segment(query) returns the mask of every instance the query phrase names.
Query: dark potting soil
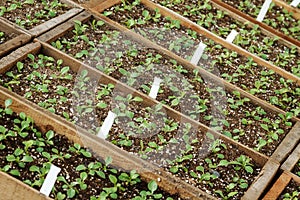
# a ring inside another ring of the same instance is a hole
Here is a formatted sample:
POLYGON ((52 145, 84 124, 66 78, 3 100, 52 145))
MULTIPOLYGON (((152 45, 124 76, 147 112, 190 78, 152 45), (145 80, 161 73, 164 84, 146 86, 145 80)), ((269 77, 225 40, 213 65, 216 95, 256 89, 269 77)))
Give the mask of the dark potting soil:
POLYGON ((300 159, 295 166, 292 172, 298 176, 300 177, 300 159))
POLYGON ((26 1, 24 0, 16 2, 11 0, 0 1, 0 16, 1 16, 18 25, 28 30, 47 21, 48 20, 64 13, 70 9, 66 4, 63 4, 56 0, 55 1, 51 0, 26 1))

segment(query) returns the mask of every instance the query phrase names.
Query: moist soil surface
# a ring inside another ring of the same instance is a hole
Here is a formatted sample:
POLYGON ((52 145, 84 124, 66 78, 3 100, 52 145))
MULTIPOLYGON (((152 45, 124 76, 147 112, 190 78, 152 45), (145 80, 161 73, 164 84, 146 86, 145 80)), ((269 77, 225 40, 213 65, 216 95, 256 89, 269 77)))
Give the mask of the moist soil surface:
POLYGON ((237 37, 233 42, 233 43, 238 45, 250 52, 256 54, 262 58, 272 62, 277 66, 282 68, 300 77, 300 56, 297 50, 289 47, 283 44, 278 40, 263 33, 261 29, 257 26, 251 27, 235 19, 225 12, 217 8, 211 3, 192 0, 188 0, 180 3, 173 2, 169 0, 165 1, 160 1, 152 0, 156 3, 158 3, 188 18, 199 25, 224 38, 234 29, 239 33, 237 37))
MULTIPOLYGON (((243 89, 250 92, 256 96, 273 104, 286 111, 291 111, 298 115, 299 115, 299 103, 294 99, 299 99, 299 88, 295 83, 285 80, 280 76, 274 73, 273 71, 258 65, 250 59, 239 55, 235 52, 226 49, 219 45, 215 45, 213 41, 206 39, 201 36, 196 35, 194 38, 190 37, 189 38, 195 41, 195 45, 199 43, 199 41, 204 41, 205 44, 211 44, 206 49, 205 55, 200 61, 200 66, 208 70, 214 74, 222 77, 243 89), (283 101, 283 96, 291 100, 288 103, 283 101), (283 94, 279 94, 284 90, 289 91, 289 92, 283 94), (282 81, 286 82, 288 86, 282 82, 282 81)), ((134 6, 131 11, 121 10, 123 4, 122 4, 106 9, 106 12, 112 12, 108 17, 116 21, 126 25, 129 19, 139 19, 142 15, 142 10, 148 10, 152 16, 156 14, 156 12, 148 9, 141 4, 134 6)), ((154 27, 163 30, 165 24, 171 24, 166 18, 159 18, 159 22, 148 21, 144 24, 138 24, 131 28, 142 28, 144 29, 154 27)), ((149 32, 147 37, 166 48, 170 46, 170 41, 174 41, 173 37, 165 36, 163 40, 160 40, 154 35, 149 32)), ((178 31, 183 32, 187 38, 189 30, 182 27, 180 29, 176 28, 170 29, 174 32, 178 31)), ((184 49, 179 54, 184 57, 190 56, 192 51, 188 48, 190 50, 184 49)), ((130 3, 131 1, 126 2, 130 3)))
POLYGON ((16 2, 10 0, 0 1, 0 16, 1 16, 18 25, 28 30, 47 21, 64 13, 69 10, 68 6, 59 2, 55 3, 55 1, 48 1, 50 0, 43 1, 37 0, 39 1, 34 1, 34 4, 25 3, 24 0, 16 2), (16 8, 11 10, 10 8, 16 8))
MULTIPOLYGON (((29 136, 22 137, 16 133, 17 120, 23 121, 24 120, 15 114, 9 115, 5 114, 1 116, 0 127, 12 132, 14 136, 10 136, 0 142, 1 146, 5 144, 5 149, 0 150, 0 166, 2 170, 8 167, 9 173, 12 170, 19 170, 20 174, 13 176, 28 184, 32 183, 33 188, 39 190, 42 185, 34 185, 35 181, 44 180, 37 171, 32 171, 30 167, 35 166, 49 170, 51 163, 62 169, 59 176, 64 178, 69 184, 74 184, 73 188, 77 191, 75 196, 71 199, 90 199, 91 195, 97 197, 104 188, 114 187, 112 183, 108 177, 112 175, 117 177, 123 172, 116 168, 114 170, 113 166, 104 167, 103 160, 92 155, 86 156, 80 153, 77 153, 71 150, 72 146, 74 149, 74 143, 71 142, 64 136, 54 133, 53 138, 49 139, 46 135, 41 133, 38 127, 36 127, 32 121, 31 128, 25 129, 29 136), (96 164, 102 166, 97 170, 101 170, 103 178, 96 175, 88 175, 88 178, 83 182, 88 185, 86 190, 80 189, 77 179, 81 177, 81 170, 75 170, 80 165, 84 165, 87 169, 90 164, 96 164), (25 162, 25 166, 20 168, 21 164, 17 162, 9 162, 7 156, 15 153, 16 149, 26 150, 20 156, 20 160, 24 156, 30 156, 33 158, 31 162, 25 162), (51 156, 64 156, 61 158, 53 159, 53 162, 49 161, 46 155, 47 153, 51 156), (33 146, 30 146, 27 150, 23 144, 35 141, 33 146), (40 146, 35 146, 37 141, 39 141, 40 146)), ((145 190, 147 191, 147 183, 143 181, 139 180, 136 184, 132 185, 120 180, 121 187, 124 187, 124 191, 119 190, 117 193, 119 199, 131 199, 138 195, 140 191, 145 190)), ((55 198, 60 193, 67 194, 66 184, 58 179, 55 184, 54 192, 50 194, 50 198, 55 198)), ((162 194, 164 199, 171 197, 174 199, 180 199, 178 196, 169 194, 159 189, 154 194, 162 194)), ((81 151, 83 150, 88 152, 90 151, 81 147, 81 151)))

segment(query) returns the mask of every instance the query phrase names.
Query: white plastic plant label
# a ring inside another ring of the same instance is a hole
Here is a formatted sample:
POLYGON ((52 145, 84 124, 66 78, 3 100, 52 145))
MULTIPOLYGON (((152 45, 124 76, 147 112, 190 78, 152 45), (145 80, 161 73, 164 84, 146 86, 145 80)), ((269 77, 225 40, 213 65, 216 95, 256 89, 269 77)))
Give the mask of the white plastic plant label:
POLYGON ((97 135, 97 136, 101 138, 106 139, 113 124, 116 117, 116 114, 110 111, 109 111, 107 116, 104 121, 97 135))
POLYGON ((291 4, 290 5, 294 7, 297 7, 300 2, 300 0, 293 0, 291 4))
POLYGON ((266 0, 263 5, 261 9, 259 15, 258 13, 257 19, 258 21, 262 22, 269 8, 272 1, 273 0, 266 0))
POLYGON ((61 170, 61 168, 54 166, 56 165, 51 165, 50 170, 46 177, 44 182, 40 190, 40 193, 45 194, 43 195, 49 196, 51 192, 52 188, 53 188, 56 181, 58 175, 61 170))
POLYGON ((201 42, 200 42, 197 49, 196 50, 190 62, 195 65, 197 65, 202 56, 203 53, 207 45, 201 42))
POLYGON ((227 37, 226 40, 227 42, 232 43, 237 35, 238 35, 238 32, 237 31, 233 29, 227 37))
POLYGON ((160 83, 163 81, 159 78, 155 77, 150 91, 149 94, 150 97, 154 99, 156 99, 160 86, 160 83))

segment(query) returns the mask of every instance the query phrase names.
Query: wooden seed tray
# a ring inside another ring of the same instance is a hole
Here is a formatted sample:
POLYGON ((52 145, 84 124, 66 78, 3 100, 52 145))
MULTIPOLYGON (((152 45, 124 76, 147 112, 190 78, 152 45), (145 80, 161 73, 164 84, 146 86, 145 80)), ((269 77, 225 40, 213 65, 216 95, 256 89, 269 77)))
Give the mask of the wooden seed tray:
POLYGON ((24 44, 25 44, 30 41, 31 37, 31 36, 17 27, 12 24, 5 21, 0 17, 0 31, 4 32, 6 34, 12 34, 16 35, 15 37, 9 40, 2 44, 0 44, 0 58, 8 53, 14 49, 15 49, 24 44))
MULTIPOLYGON (((240 91, 241 95, 250 99, 253 104, 257 105, 269 110, 284 114, 285 112, 272 105, 271 105, 235 86, 212 74, 206 71, 201 68, 196 66, 167 50, 162 48, 159 46, 136 34, 131 31, 125 29, 121 26, 115 23, 110 20, 106 21, 107 17, 103 19, 108 24, 121 31, 128 36, 133 40, 140 43, 144 46, 147 46, 156 49, 160 53, 176 60, 181 64, 184 68, 193 70, 195 69, 199 70, 200 74, 205 77, 209 77, 211 79, 215 82, 224 85, 224 87, 230 91, 240 91)), ((91 18, 91 14, 84 12, 63 24, 43 35, 38 38, 40 40, 45 41, 49 43, 66 34, 69 30, 73 29, 74 25, 73 21, 76 20, 84 22, 91 18)), ((300 138, 300 135, 296 132, 294 127, 287 135, 281 143, 271 157, 280 163, 286 158, 296 145, 295 141, 300 138)), ((299 118, 294 118, 294 122, 300 122, 299 118)), ((101 19, 103 18, 92 15, 96 19, 101 19)), ((0 70, 1 73, 1 67, 0 70)))
MULTIPOLYGON (((52 128, 57 132, 64 134, 73 141, 85 144, 94 151, 97 152, 101 151, 105 155, 111 155, 116 165, 121 167, 126 170, 133 169, 141 169, 138 167, 143 166, 143 170, 137 171, 145 177, 145 174, 153 179, 161 178, 163 180, 160 186, 170 193, 177 191, 184 196, 189 197, 197 197, 205 194, 204 192, 177 179, 158 168, 153 166, 147 162, 142 161, 138 158, 132 156, 129 158, 127 153, 117 147, 90 134, 78 127, 74 128, 74 125, 67 122, 63 119, 39 107, 19 96, 10 92, 6 89, 1 87, 3 92, 0 96, 2 101, 9 97, 10 98, 14 97, 14 102, 22 103, 22 106, 14 104, 13 107, 16 112, 24 112, 28 115, 33 117, 36 123, 45 129, 52 128), (40 113, 47 116, 47 118, 39 116, 35 112, 40 113), (76 130, 80 130, 80 138, 77 134, 76 130), (124 160, 128 160, 129 163, 124 163, 124 160), (165 180, 170 180, 169 182, 165 182, 165 180), (29 105, 33 109, 29 109, 29 105), (97 145, 98 141, 101 145, 97 145), (150 167, 150 172, 147 171, 150 167), (8 96, 4 94, 10 94, 8 96)), ((9 57, 8 65, 0 68, 2 72, 7 70, 16 63, 16 62, 25 58, 28 53, 36 53, 40 52, 55 59, 63 59, 65 65, 68 65, 75 72, 84 69, 88 70, 90 74, 100 77, 101 75, 101 83, 108 84, 108 83, 117 84, 122 91, 127 91, 135 96, 138 96, 144 99, 145 105, 150 106, 158 104, 158 102, 139 92, 92 68, 81 63, 67 55, 58 51, 49 45, 48 44, 36 42, 36 43, 26 45, 18 50, 14 55, 9 57)), ((279 166, 279 162, 275 161, 248 148, 224 136, 185 116, 178 112, 173 110, 164 105, 167 115, 177 120, 181 120, 208 131, 224 141, 235 145, 263 168, 260 174, 250 187, 245 194, 245 198, 255 199, 259 197, 275 175, 279 166)))

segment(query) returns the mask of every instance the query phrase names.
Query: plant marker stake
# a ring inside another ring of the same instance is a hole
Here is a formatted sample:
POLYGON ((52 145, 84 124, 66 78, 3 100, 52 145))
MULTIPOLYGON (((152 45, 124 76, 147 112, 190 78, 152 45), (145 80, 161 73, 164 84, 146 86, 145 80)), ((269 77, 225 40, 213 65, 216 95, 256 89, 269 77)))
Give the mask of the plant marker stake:
POLYGON ((159 78, 155 77, 154 80, 154 81, 151 88, 149 95, 151 98, 156 99, 159 89, 160 85, 160 83, 163 81, 159 78))
POLYGON ((238 32, 236 30, 232 30, 228 36, 227 35, 226 41, 230 43, 232 43, 237 35, 238 35, 238 32))
POLYGON ((46 178, 40 190, 40 193, 45 194, 43 195, 49 196, 51 192, 52 188, 53 188, 57 178, 57 176, 61 170, 61 168, 57 167, 56 166, 52 164, 50 168, 50 170, 46 177, 46 178))
POLYGON ((99 137, 103 139, 106 139, 111 128, 114 122, 115 117, 116 119, 116 114, 110 111, 109 111, 107 116, 104 121, 97 135, 99 137))
POLYGON ((273 0, 266 0, 263 5, 261 9, 259 15, 258 13, 257 19, 258 21, 262 22, 269 8, 272 1, 273 0))
POLYGON ((300 0, 293 0, 291 4, 289 5, 296 7, 297 7, 300 2, 300 0))
POLYGON ((197 49, 196 50, 190 62, 195 65, 197 65, 202 56, 203 53, 205 48, 206 48, 207 45, 201 42, 200 42, 197 49))

